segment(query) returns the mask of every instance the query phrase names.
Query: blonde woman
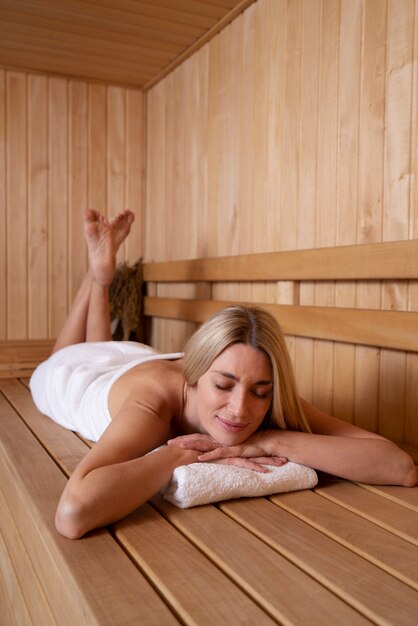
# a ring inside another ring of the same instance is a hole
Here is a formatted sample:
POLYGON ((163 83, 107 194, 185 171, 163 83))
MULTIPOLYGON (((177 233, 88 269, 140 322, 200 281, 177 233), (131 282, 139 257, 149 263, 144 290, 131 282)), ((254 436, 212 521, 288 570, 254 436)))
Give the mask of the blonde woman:
POLYGON ((90 530, 117 521, 146 501, 168 483, 176 467, 201 461, 222 462, 265 472, 263 464, 282 465, 289 460, 349 479, 372 483, 412 486, 415 482, 415 468, 409 456, 388 440, 327 415, 298 398, 290 361, 282 333, 274 318, 261 309, 236 306, 222 310, 201 326, 189 341, 184 353, 162 354, 143 344, 110 341, 108 291, 115 269, 116 251, 128 234, 135 216, 127 210, 108 220, 95 211, 87 211, 85 222, 85 234, 89 257, 89 269, 50 358, 38 367, 31 378, 31 391, 38 408, 60 424, 97 442, 72 474, 61 497, 56 514, 56 527, 65 537, 78 538, 90 530))

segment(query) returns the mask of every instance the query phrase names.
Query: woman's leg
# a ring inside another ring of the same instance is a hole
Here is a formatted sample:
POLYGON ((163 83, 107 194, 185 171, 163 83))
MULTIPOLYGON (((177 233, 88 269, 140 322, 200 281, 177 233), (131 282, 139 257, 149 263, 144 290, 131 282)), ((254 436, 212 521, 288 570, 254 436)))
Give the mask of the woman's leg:
POLYGON ((69 345, 86 341, 106 341, 111 339, 109 307, 109 289, 116 267, 116 254, 119 247, 126 237, 134 220, 134 214, 130 211, 123 211, 110 221, 95 211, 87 211, 85 215, 84 233, 88 249, 89 265, 89 270, 81 285, 64 326, 58 337, 54 347, 53 352, 69 345))

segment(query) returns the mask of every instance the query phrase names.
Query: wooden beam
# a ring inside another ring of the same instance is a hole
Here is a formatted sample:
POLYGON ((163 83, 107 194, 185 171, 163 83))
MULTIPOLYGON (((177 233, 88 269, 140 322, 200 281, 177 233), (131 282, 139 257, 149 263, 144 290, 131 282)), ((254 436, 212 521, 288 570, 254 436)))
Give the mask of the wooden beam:
MULTIPOLYGON (((370 310, 334 307, 300 306, 258 303, 242 303, 247 305, 259 306, 268 311, 276 318, 285 334, 289 335, 375 346, 392 349, 418 352, 418 312, 370 310)), ((224 301, 197 301, 186 299, 145 297, 144 302, 144 315, 201 323, 218 310, 236 302, 224 301)))
POLYGON ((201 281, 225 282, 232 281, 327 280, 411 279, 418 278, 418 240, 401 241, 310 249, 302 250, 274 252, 200 259, 144 263, 144 277, 146 281, 163 282, 201 281))

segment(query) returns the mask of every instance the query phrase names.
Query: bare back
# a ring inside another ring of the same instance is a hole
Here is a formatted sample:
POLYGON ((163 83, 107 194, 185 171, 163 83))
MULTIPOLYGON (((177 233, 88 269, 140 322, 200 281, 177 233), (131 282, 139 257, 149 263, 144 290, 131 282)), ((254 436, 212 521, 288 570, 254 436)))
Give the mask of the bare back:
POLYGON ((114 383, 110 391, 108 399, 109 410, 112 420, 119 414, 129 408, 137 408, 138 420, 143 410, 148 414, 154 414, 156 418, 165 421, 167 429, 167 436, 179 434, 180 430, 179 424, 183 410, 183 401, 184 379, 182 372, 182 359, 176 360, 159 360, 142 363, 128 370, 114 383))

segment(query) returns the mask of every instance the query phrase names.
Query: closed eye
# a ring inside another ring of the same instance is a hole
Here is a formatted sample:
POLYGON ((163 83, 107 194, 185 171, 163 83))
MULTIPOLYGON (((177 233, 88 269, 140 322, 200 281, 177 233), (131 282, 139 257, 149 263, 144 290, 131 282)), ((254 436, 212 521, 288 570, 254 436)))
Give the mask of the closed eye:
POLYGON ((254 396, 260 399, 266 399, 270 397, 271 395, 271 391, 265 392, 260 392, 254 391, 252 392, 254 396))
POLYGON ((215 384, 215 388, 219 390, 225 391, 229 391, 232 390, 233 387, 229 386, 230 385, 224 386, 226 385, 215 384))

